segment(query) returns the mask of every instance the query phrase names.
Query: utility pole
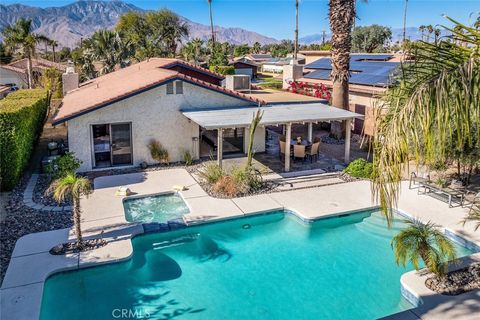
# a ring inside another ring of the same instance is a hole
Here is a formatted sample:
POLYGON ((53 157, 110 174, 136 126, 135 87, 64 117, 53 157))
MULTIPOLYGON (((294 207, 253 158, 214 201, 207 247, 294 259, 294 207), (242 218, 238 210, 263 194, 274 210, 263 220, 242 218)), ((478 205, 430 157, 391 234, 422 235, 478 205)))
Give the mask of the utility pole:
POLYGON ((297 0, 295 0, 295 35, 294 50, 294 54, 293 59, 294 57, 294 63, 298 62, 297 61, 298 43, 298 11, 299 1, 297 0))
POLYGON ((322 45, 325 45, 326 32, 324 29, 322 32, 322 45))

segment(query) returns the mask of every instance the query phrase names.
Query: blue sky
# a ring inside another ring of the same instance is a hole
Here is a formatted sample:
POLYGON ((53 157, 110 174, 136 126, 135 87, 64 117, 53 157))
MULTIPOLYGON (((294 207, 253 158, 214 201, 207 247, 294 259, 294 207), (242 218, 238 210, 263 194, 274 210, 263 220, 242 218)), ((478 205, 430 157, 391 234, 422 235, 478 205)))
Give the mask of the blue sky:
MULTIPOLYGON (((240 27, 279 39, 288 38, 293 38, 294 22, 294 0, 213 0, 214 24, 226 27, 240 27)), ((409 0, 408 21, 407 25, 410 26, 446 24, 448 22, 441 16, 445 13, 456 19, 467 23, 472 20, 471 13, 480 13, 480 0, 409 0)), ((404 0, 369 0, 367 3, 357 0, 357 25, 381 24, 396 28, 402 27, 404 0)), ((207 0, 126 0, 125 2, 131 3, 141 8, 148 9, 168 8, 193 21, 205 24, 209 23, 207 0)), ((300 37, 329 30, 328 21, 328 0, 300 0, 299 19, 299 29, 300 37)), ((74 2, 71 0, 1 0, 1 4, 19 3, 41 7, 60 6, 74 2)))

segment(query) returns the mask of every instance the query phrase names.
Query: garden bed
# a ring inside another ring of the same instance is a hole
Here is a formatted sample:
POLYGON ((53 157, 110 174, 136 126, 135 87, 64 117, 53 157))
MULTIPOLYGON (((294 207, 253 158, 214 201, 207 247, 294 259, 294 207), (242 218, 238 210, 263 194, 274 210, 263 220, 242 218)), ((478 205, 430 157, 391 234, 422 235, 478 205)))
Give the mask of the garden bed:
POLYGON ((39 175, 37 182, 34 189, 33 196, 33 202, 38 203, 48 206, 58 206, 62 207, 67 206, 71 206, 72 204, 70 199, 66 199, 66 200, 59 204, 53 197, 53 193, 48 190, 51 186, 52 180, 47 174, 39 175))
POLYGON ((476 289, 480 289, 480 263, 475 263, 465 268, 458 270, 450 272, 444 277, 436 277, 438 276, 431 277, 426 280, 425 284, 429 289, 441 294, 446 295, 458 295, 476 289))

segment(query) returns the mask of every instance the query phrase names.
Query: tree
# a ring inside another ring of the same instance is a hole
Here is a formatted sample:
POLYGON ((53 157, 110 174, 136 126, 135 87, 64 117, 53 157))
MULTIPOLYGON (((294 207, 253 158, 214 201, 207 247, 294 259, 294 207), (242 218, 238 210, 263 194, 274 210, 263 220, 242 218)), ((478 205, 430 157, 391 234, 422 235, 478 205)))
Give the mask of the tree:
POLYGON ((50 43, 49 43, 52 48, 53 60, 51 61, 56 62, 56 52, 55 50, 57 46, 58 48, 58 42, 54 40, 50 40, 50 43))
POLYGON ((4 40, 6 47, 12 51, 21 50, 22 56, 27 59, 27 83, 29 88, 32 88, 33 84, 32 59, 35 55, 35 48, 38 41, 39 36, 32 32, 32 20, 20 18, 16 21, 15 25, 11 25, 6 27, 3 31, 4 40))
POLYGON ((256 54, 259 53, 260 53, 261 49, 261 44, 259 42, 255 42, 252 47, 252 48, 251 52, 256 54))
POLYGON ((253 150, 253 145, 255 133, 258 126, 263 116, 263 112, 259 108, 256 113, 254 113, 250 127, 249 134, 249 142, 247 150, 247 168, 249 168, 252 166, 253 156, 254 151, 253 150))
POLYGON ((12 58, 12 56, 5 46, 1 41, 0 43, 0 64, 7 64, 11 62, 12 58))
POLYGON ((405 1, 404 8, 403 26, 403 42, 407 41, 406 40, 406 36, 407 14, 408 4, 408 0, 403 0, 405 1))
POLYGON ((145 21, 153 36, 153 43, 162 47, 164 56, 173 57, 175 56, 177 50, 178 44, 184 37, 188 36, 188 27, 186 23, 181 21, 178 15, 171 11, 166 9, 153 12, 147 12, 145 15, 145 21))
POLYGON ((244 56, 245 55, 249 53, 250 53, 251 49, 247 44, 243 44, 234 47, 234 51, 233 55, 236 57, 244 56))
POLYGON ((83 245, 83 241, 81 227, 81 215, 80 198, 83 196, 88 196, 91 192, 91 186, 90 182, 87 178, 79 176, 72 172, 53 182, 51 189, 53 192, 53 196, 56 201, 60 203, 64 202, 67 199, 72 199, 73 204, 72 208, 73 212, 73 218, 76 237, 77 238, 76 245, 78 249, 81 249, 83 245))
POLYGON ((211 29, 211 39, 212 47, 214 47, 215 41, 214 26, 213 22, 212 7, 212 0, 207 0, 209 8, 210 25, 211 29))
POLYGON ((398 79, 399 85, 388 90, 381 99, 378 105, 379 109, 373 146, 373 159, 374 171, 372 179, 374 195, 380 203, 385 214, 390 222, 393 208, 397 204, 402 171, 408 169, 408 161, 414 161, 416 165, 432 166, 438 163, 445 163, 451 153, 452 147, 462 148, 466 146, 479 150, 480 132, 480 62, 480 31, 446 17, 464 31, 460 32, 444 27, 452 35, 446 37, 446 41, 435 43, 420 42, 412 43, 409 55, 414 56, 414 62, 402 66, 398 79), (467 46, 460 45, 465 42, 467 46))
POLYGON ((295 0, 295 31, 294 48, 293 59, 294 59, 296 63, 297 60, 297 55, 299 43, 298 42, 298 11, 299 1, 297 0, 295 0))
MULTIPOLYGON (((349 106, 349 79, 350 75, 349 66, 352 41, 351 33, 356 14, 355 0, 329 0, 329 18, 332 35, 331 41, 332 43, 332 70, 331 77, 333 82, 332 105, 335 107, 348 110, 349 106)), ((332 134, 338 138, 342 137, 344 132, 345 126, 338 122, 332 122, 332 134)))
POLYGON ((443 234, 438 230, 436 225, 430 222, 424 224, 417 219, 413 220, 406 220, 407 227, 398 233, 393 239, 391 244, 395 255, 396 263, 405 267, 408 260, 413 265, 416 270, 419 270, 419 260, 422 260, 429 271, 437 275, 444 275, 448 270, 447 262, 456 259, 456 251, 452 242, 443 234))
POLYGON ((390 28, 374 24, 370 26, 363 26, 357 27, 353 30, 352 37, 352 51, 357 52, 368 52, 366 53, 380 52, 384 51, 386 41, 391 39, 392 33, 390 28))

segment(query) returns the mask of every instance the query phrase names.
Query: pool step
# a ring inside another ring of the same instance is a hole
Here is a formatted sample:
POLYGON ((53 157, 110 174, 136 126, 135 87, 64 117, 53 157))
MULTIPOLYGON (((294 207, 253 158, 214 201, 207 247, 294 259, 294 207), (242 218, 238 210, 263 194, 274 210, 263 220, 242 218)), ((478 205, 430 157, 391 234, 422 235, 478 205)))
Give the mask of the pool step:
POLYGON ((196 233, 192 234, 189 234, 181 236, 180 237, 160 242, 153 243, 153 249, 155 250, 159 250, 167 248, 176 246, 195 241, 199 238, 200 234, 196 233))
POLYGON ((399 218, 394 218, 392 222, 393 222, 390 228, 387 227, 387 222, 383 215, 378 212, 374 212, 371 216, 366 218, 360 223, 356 224, 356 228, 361 231, 370 235, 373 235, 381 237, 391 238, 405 227, 399 218))

